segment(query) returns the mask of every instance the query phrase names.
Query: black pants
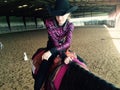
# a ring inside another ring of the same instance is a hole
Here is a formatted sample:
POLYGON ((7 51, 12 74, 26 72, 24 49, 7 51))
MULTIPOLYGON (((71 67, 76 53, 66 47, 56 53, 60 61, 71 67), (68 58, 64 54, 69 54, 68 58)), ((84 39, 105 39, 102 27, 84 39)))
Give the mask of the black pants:
POLYGON ((43 60, 41 64, 40 65, 38 72, 35 78, 34 86, 34 90, 40 90, 42 86, 43 83, 47 77, 47 74, 51 65, 52 65, 54 58, 58 55, 53 55, 47 60, 43 60))

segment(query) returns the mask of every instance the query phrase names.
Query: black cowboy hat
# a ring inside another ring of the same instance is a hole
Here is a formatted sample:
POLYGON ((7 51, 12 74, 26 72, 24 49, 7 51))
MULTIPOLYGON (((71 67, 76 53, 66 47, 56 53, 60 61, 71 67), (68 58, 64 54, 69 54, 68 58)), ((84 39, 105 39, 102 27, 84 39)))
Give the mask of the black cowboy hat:
POLYGON ((55 5, 55 7, 53 8, 49 8, 49 10, 48 10, 50 15, 55 16, 61 16, 67 13, 69 13, 74 11, 79 7, 75 6, 69 5, 71 4, 67 1, 69 0, 56 0, 55 5))

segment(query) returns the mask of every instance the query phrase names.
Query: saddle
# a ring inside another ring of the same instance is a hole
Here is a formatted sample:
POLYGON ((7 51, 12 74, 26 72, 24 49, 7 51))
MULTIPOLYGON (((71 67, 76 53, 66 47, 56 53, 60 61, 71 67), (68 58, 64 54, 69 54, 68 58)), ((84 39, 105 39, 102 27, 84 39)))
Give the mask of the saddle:
MULTIPOLYGON (((46 48, 39 48, 32 57, 32 62, 31 60, 32 68, 32 75, 34 79, 39 69, 40 65, 42 61, 42 55, 46 52, 46 48)), ((55 68, 59 65, 61 64, 61 57, 60 59, 59 54, 54 60, 53 64, 52 65, 49 70, 49 72, 52 72, 54 69, 55 68)))

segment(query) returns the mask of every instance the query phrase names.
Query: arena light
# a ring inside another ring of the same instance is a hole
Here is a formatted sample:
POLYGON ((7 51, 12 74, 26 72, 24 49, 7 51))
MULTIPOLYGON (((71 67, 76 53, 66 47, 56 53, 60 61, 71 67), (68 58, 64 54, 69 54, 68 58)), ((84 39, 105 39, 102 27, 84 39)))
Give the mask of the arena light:
POLYGON ((23 7, 27 7, 29 5, 25 4, 24 3, 23 7))
POLYGON ((18 8, 24 8, 28 6, 29 5, 26 4, 18 6, 18 8))
POLYGON ((35 11, 38 11, 44 9, 42 8, 36 8, 35 11))
POLYGON ((42 8, 38 8, 38 10, 42 10, 42 8))
POLYGON ((18 8, 24 8, 22 6, 18 6, 18 8))

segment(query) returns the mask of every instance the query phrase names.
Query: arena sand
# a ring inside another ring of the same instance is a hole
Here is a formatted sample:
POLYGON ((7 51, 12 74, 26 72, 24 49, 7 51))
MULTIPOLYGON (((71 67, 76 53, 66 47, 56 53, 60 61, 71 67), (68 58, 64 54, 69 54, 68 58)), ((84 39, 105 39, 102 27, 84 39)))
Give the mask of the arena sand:
MULTIPOLYGON (((34 81, 32 77, 31 70, 31 65, 30 61, 32 56, 38 48, 45 47, 46 47, 47 39, 47 34, 46 30, 33 30, 35 31, 30 31, 15 33, 6 34, 0 35, 0 42, 2 42, 4 46, 4 48, 2 49, 0 49, 0 90, 33 90, 34 81), (29 59, 28 61, 24 61, 24 52, 26 52, 27 56, 29 59)), ((89 66, 90 71, 101 78, 102 78, 109 82, 114 84, 115 86, 120 87, 120 52, 119 54, 108 32, 105 28, 101 26, 98 29, 95 25, 95 27, 76 27, 74 31, 73 36, 71 50, 72 50, 87 62, 88 68, 89 66)))

